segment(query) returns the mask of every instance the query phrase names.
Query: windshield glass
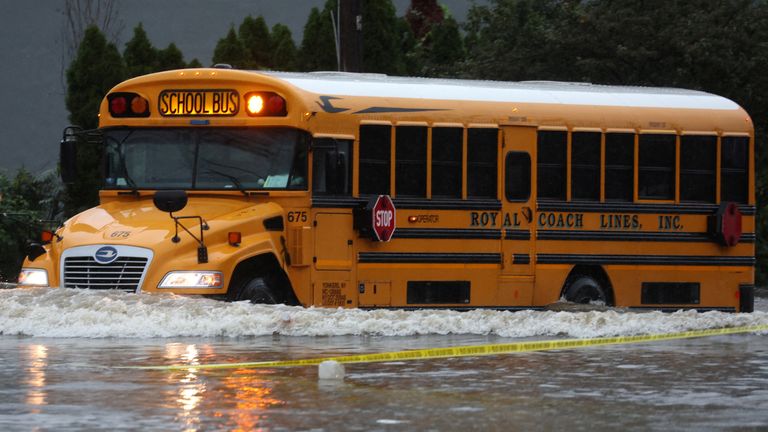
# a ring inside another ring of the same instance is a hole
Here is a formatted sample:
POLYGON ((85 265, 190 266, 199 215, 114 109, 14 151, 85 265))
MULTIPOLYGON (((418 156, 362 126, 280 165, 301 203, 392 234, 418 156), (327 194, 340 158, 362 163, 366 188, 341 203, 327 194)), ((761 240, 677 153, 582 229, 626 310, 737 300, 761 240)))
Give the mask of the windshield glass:
POLYGON ((105 188, 110 189, 231 189, 239 190, 270 189, 306 190, 307 151, 308 135, 303 131, 285 128, 237 128, 181 129, 164 128, 160 129, 124 129, 106 130, 104 134, 106 147, 106 169, 105 188))

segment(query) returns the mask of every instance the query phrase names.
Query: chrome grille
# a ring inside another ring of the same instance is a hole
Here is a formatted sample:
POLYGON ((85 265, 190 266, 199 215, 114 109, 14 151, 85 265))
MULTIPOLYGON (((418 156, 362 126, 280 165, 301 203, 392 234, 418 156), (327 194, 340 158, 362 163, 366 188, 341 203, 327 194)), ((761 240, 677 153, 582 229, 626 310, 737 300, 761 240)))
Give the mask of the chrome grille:
POLYGON ((65 257, 64 264, 64 287, 69 288, 96 289, 114 289, 126 291, 136 291, 139 286, 148 259, 144 257, 120 257, 110 264, 98 264, 92 256, 65 257))

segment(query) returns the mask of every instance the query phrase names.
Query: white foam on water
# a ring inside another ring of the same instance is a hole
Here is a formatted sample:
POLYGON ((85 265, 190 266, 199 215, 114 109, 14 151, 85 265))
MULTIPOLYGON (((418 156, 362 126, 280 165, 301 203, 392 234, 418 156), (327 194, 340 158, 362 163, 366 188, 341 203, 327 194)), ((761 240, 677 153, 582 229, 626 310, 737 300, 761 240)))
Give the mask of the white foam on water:
POLYGON ((639 313, 616 311, 562 312, 546 311, 525 311, 515 312, 484 310, 461 312, 446 310, 374 310, 311 308, 257 305, 246 302, 227 303, 203 298, 171 295, 132 294, 120 292, 41 288, 0 290, 0 334, 46 337, 127 338, 206 337, 245 337, 277 334, 295 336, 369 335, 396 336, 462 334, 494 335, 513 338, 551 336, 582 338, 672 332, 749 325, 768 325, 768 305, 764 299, 759 299, 756 306, 760 310, 749 314, 685 311, 670 313, 655 312, 639 313))

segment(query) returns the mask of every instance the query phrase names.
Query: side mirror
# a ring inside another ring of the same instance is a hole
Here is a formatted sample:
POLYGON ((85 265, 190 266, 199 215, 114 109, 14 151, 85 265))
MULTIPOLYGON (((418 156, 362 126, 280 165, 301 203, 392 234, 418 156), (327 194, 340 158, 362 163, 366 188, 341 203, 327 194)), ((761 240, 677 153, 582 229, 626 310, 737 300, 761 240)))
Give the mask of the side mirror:
POLYGON ((71 184, 75 182, 77 178, 77 140, 76 131, 80 128, 68 127, 64 129, 63 137, 60 144, 60 158, 59 162, 60 168, 60 173, 62 180, 65 184, 71 184))
POLYGON ((182 210, 187 205, 188 199, 186 192, 182 190, 166 190, 164 191, 157 191, 154 196, 153 200, 155 207, 162 211, 170 213, 176 212, 182 210))

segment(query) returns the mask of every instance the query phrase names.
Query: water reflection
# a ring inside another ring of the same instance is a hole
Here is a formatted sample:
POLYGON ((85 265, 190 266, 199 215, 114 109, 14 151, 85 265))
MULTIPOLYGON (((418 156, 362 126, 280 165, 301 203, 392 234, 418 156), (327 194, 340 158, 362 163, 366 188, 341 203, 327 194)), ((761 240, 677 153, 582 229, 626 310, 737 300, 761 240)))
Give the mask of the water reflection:
MULTIPOLYGON (((48 364, 48 348, 43 345, 28 345, 24 351, 28 366, 25 370, 25 377, 24 382, 28 387, 26 394, 26 402, 28 406, 38 407, 43 405, 47 405, 47 393, 45 389, 46 381, 46 368, 48 364)), ((30 411, 36 414, 40 412, 39 408, 34 408, 30 411)))
POLYGON ((257 430, 266 418, 267 410, 272 407, 284 405, 285 401, 273 396, 274 382, 268 378, 269 371, 261 370, 237 370, 224 378, 222 382, 226 398, 234 402, 229 423, 233 431, 246 431, 257 430))
MULTIPOLYGON (((206 429, 206 423, 212 421, 217 422, 224 421, 228 430, 239 431, 258 430, 266 426, 265 422, 269 409, 285 405, 285 401, 274 396, 275 385, 274 371, 258 369, 229 370, 220 372, 199 370, 193 367, 186 370, 168 374, 166 380, 170 388, 165 398, 177 411, 175 419, 187 431, 206 429)), ((186 364, 192 366, 210 362, 219 356, 211 345, 202 345, 171 343, 165 345, 164 359, 167 364, 186 364)))
MULTIPOLYGON (((183 426, 185 431, 196 431, 200 428, 201 420, 201 412, 199 408, 206 392, 206 384, 199 378, 197 369, 192 368, 185 371, 168 375, 167 381, 173 385, 178 384, 178 388, 171 396, 175 403, 180 409, 175 418, 183 426)), ((200 364, 198 348, 193 344, 187 345, 174 343, 166 345, 165 358, 177 363, 196 365, 200 364)))

